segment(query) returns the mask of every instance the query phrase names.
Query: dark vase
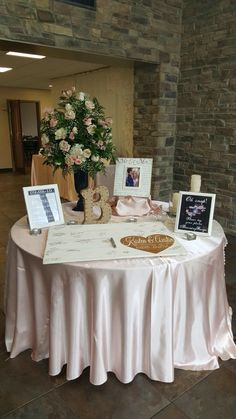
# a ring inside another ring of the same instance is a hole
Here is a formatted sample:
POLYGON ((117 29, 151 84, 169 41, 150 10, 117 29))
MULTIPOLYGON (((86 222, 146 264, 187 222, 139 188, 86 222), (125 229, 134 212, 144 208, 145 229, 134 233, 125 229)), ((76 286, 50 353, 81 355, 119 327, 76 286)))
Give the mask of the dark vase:
POLYGON ((81 190, 87 188, 88 186, 88 174, 85 172, 79 169, 75 172, 74 173, 74 179, 75 189, 78 195, 78 199, 79 197, 77 204, 73 209, 75 211, 84 211, 84 200, 82 195, 81 194, 81 190))

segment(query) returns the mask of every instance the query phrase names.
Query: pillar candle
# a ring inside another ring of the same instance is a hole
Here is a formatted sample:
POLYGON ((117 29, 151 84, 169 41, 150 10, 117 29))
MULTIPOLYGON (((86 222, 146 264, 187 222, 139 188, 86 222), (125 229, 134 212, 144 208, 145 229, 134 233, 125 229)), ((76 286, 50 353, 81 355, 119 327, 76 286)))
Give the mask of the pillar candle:
POLYGON ((201 176, 196 174, 195 174, 191 176, 191 182, 190 191, 192 192, 196 192, 196 193, 200 192, 201 184, 201 176))
POLYGON ((179 193, 178 192, 174 192, 176 193, 173 193, 172 200, 172 205, 173 205, 172 209, 174 213, 176 213, 178 204, 179 197, 179 193))

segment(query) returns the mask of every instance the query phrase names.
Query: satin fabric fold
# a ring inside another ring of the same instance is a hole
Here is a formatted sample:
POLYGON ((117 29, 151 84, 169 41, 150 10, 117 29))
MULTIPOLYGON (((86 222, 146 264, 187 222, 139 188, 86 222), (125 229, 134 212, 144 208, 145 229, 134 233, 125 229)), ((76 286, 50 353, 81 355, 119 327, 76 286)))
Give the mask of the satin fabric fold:
POLYGON ((67 380, 78 378, 84 369, 90 365, 90 382, 97 385, 105 382, 109 371, 114 372, 118 379, 124 383, 131 382, 136 374, 142 372, 152 379, 167 382, 174 381, 174 368, 197 370, 211 370, 219 367, 218 357, 222 359, 236 358, 236 349, 231 330, 231 312, 227 299, 224 277, 224 255, 225 237, 220 225, 214 221, 212 238, 198 237, 196 241, 189 242, 179 239, 188 251, 188 255, 164 258, 137 259, 102 261, 79 263, 43 265, 42 260, 46 237, 46 231, 38 237, 29 236, 23 219, 12 227, 8 250, 5 299, 6 325, 6 346, 12 358, 27 349, 32 348, 32 358, 37 361, 49 357, 49 374, 57 375, 66 363, 67 380))
POLYGON ((118 216, 141 216, 149 214, 151 210, 150 201, 150 199, 146 198, 130 196, 126 196, 128 197, 119 197, 117 201, 115 209, 118 216))

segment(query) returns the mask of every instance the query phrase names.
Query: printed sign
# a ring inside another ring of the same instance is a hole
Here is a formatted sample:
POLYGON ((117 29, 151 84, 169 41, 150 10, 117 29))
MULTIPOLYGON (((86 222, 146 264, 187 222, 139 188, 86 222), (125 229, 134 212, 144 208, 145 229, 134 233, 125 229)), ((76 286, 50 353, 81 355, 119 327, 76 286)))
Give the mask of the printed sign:
POLYGON ((57 184, 52 184, 50 185, 42 185, 27 187, 23 187, 24 198, 25 200, 28 218, 30 229, 39 228, 50 227, 48 226, 63 224, 64 220, 60 198, 57 184))
POLYGON ((188 232, 188 231, 203 235, 210 235, 211 233, 213 217, 215 201, 215 194, 196 193, 190 192, 180 192, 179 201, 177 211, 175 227, 175 231, 179 232, 183 231, 188 232))

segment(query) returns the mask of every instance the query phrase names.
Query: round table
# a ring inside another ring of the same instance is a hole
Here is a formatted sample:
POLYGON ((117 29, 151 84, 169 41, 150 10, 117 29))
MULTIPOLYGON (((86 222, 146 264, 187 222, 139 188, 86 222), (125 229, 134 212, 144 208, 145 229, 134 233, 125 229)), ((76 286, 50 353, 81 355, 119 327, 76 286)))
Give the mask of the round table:
MULTIPOLYGON (((214 220, 212 234, 209 238, 197 236, 197 240, 187 241, 179 236, 178 239, 187 250, 186 256, 157 257, 87 262, 43 265, 42 260, 46 243, 47 229, 37 236, 30 236, 25 216, 15 223, 11 230, 8 246, 5 298, 6 328, 6 346, 12 358, 27 349, 32 348, 32 358, 37 361, 49 357, 49 375, 57 375, 66 363, 68 380, 77 378, 86 367, 90 366, 90 381, 94 384, 103 384, 107 379, 107 372, 113 372, 122 383, 131 382, 137 373, 145 373, 150 379, 168 382, 174 381, 174 368, 197 370, 211 370, 219 367, 218 358, 224 359, 236 358, 236 349, 231 330, 231 310, 228 304, 225 286, 224 269, 224 249, 226 242, 224 233, 220 225, 214 220)), ((66 206, 66 218, 72 218, 71 207, 66 206)), ((72 216, 78 217, 78 213, 72 216)))

